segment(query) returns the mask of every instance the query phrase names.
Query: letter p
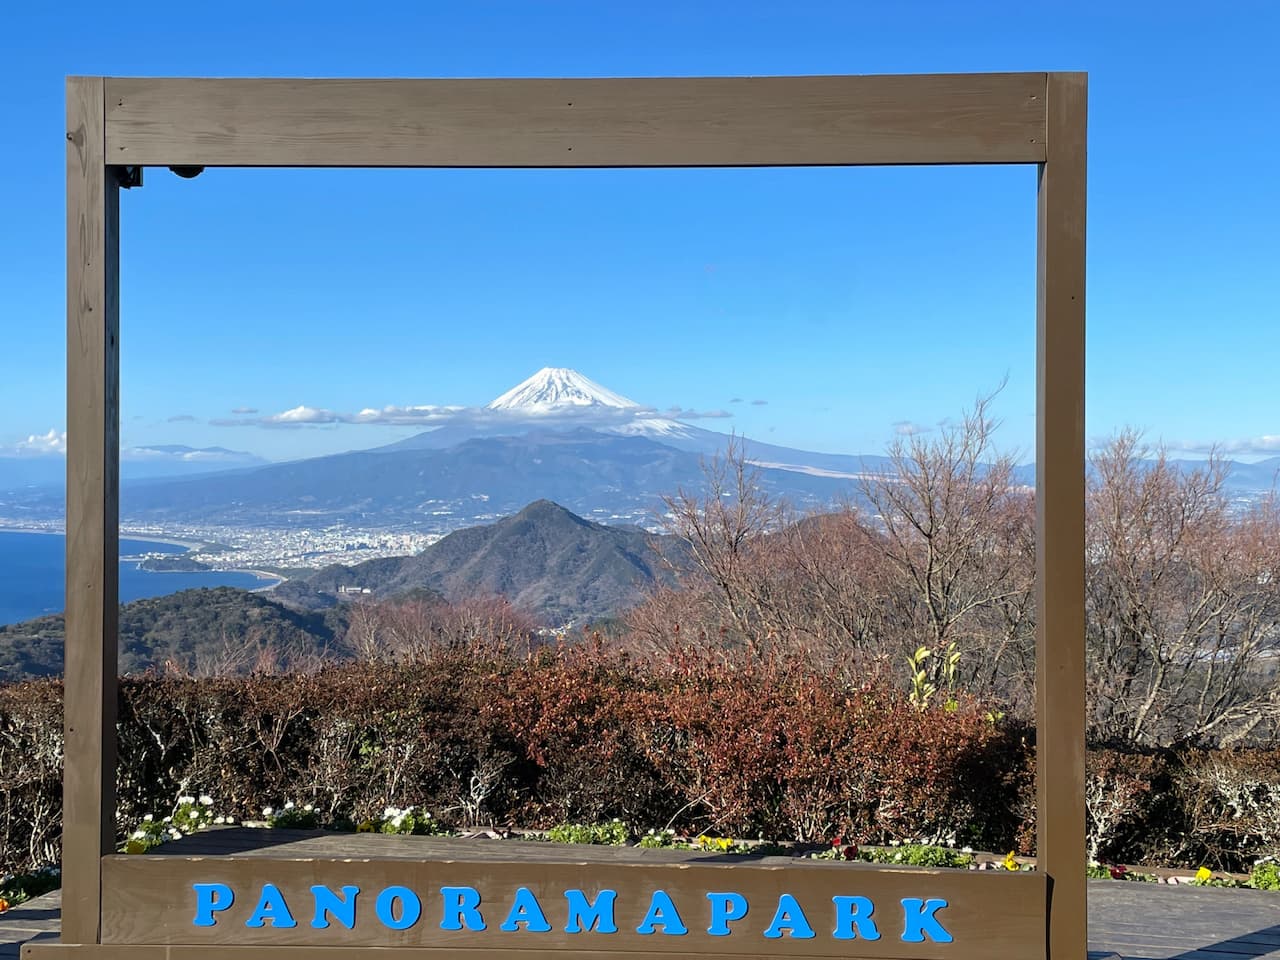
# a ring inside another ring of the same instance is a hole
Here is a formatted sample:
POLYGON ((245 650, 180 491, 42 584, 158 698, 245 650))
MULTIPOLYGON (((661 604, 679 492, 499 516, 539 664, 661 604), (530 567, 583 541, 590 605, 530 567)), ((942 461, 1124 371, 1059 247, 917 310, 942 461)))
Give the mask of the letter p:
POLYGON ((215 925, 214 913, 224 911, 232 906, 234 899, 234 894, 230 886, 222 883, 194 883, 193 888, 196 895, 196 912, 193 925, 200 927, 210 927, 215 925))
POLYGON ((713 936, 726 936, 730 935, 729 922, 745 917, 748 911, 748 901, 739 893, 730 893, 709 892, 705 895, 710 902, 710 923, 707 933, 713 936))

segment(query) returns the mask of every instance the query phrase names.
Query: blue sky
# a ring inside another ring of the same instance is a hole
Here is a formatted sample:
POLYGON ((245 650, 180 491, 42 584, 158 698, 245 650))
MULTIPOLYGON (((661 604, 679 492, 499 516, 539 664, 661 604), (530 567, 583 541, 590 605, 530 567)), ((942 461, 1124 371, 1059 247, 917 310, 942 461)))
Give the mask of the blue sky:
MULTIPOLYGON (((278 429, 218 426, 213 421, 271 415, 302 405, 342 412, 411 404, 483 404, 544 365, 568 366, 646 405, 733 414, 699 424, 810 449, 876 453, 904 422, 928 428, 1008 378, 996 405, 1003 444, 1029 456, 1033 446, 1034 172, 1030 167, 633 171, 210 171, 190 182, 156 169, 123 198, 123 441, 220 445, 280 458, 383 444, 413 428, 363 425, 278 429)), ((1280 34, 1280 5, 1081 2, 672 3, 526 2, 334 4, 312 3, 129 4, 27 4, 8 12, 0 45, 9 174, 0 223, 0 455, 54 445, 26 438, 64 430, 63 77, 67 74, 276 76, 610 76, 871 73, 1079 69, 1091 72, 1088 429, 1094 438, 1131 425, 1184 450, 1222 443, 1245 459, 1279 453, 1280 190, 1268 165, 1280 151, 1274 49, 1280 34)))

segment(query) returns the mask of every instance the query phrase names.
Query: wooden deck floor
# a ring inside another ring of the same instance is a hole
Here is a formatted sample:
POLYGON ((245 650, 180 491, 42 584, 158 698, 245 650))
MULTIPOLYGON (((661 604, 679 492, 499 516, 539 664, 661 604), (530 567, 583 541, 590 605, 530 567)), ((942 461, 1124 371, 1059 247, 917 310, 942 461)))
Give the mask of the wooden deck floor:
MULTIPOLYGON (((1093 880, 1089 887, 1089 950, 1093 960, 1111 956, 1149 960, 1246 960, 1253 957, 1280 960, 1280 895, 1266 892, 1093 880)), ((363 858, 367 856, 420 858, 423 839, 341 834, 237 829, 213 832, 166 845, 157 851, 181 855, 300 856, 363 858)), ((0 914, 0 960, 17 960, 21 943, 38 936, 56 937, 60 917, 59 897, 56 892, 0 914)), ((461 855, 469 859, 517 859, 545 857, 548 847, 531 843, 432 839, 433 856, 461 855)), ((632 856, 626 848, 573 847, 573 859, 612 862, 632 856)), ((666 860, 708 859, 708 855, 666 851, 645 851, 646 858, 666 860)), ((784 858, 762 858, 777 863, 784 858)))

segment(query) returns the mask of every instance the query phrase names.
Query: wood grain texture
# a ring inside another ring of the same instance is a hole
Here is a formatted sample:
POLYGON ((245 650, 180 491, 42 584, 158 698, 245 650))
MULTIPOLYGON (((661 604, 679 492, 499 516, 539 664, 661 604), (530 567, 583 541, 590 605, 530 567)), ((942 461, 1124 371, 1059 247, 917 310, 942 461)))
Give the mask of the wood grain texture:
MULTIPOLYGON (((1178 958, 1196 955, 1230 955, 1230 960, 1257 958, 1280 960, 1280 928, 1274 894, 1258 891, 1131 883, 1097 880, 1089 882, 1089 960, 1118 960, 1119 956, 1147 958, 1178 958)), ((18 960, 20 944, 39 933, 57 939, 57 891, 0 915, 0 959, 18 960)), ((113 955, 92 952, 83 947, 59 946, 57 956, 47 953, 48 946, 38 946, 31 956, 44 960, 74 955, 84 960, 113 955)), ((179 848, 204 837, 197 835, 171 845, 179 848)), ((99 949, 119 954, 128 947, 110 946, 99 949)), ((483 848, 503 845, 482 843, 483 848)), ((396 952, 394 960, 408 955, 396 952)), ((279 955, 273 950, 268 960, 279 955)), ((148 948, 140 948, 144 957, 148 948)))
POLYGON ((1050 958, 1077 960, 1086 953, 1086 910, 1084 774, 1085 734, 1085 582, 1085 274, 1087 81, 1084 74, 1050 74, 1047 81, 1048 157, 1040 170, 1038 203, 1037 368, 1037 575, 1036 586, 1037 708, 1037 865, 1051 877, 1050 958))
POLYGON ((719 166, 1042 162, 1045 156, 1044 73, 1015 74, 727 78, 394 80, 176 79, 107 78, 107 155, 112 163, 138 165, 422 167, 719 166))
POLYGON ((876 868, 799 860, 779 865, 647 862, 641 850, 633 863, 408 859, 345 860, 266 857, 187 858, 151 856, 111 856, 103 861, 104 884, 113 892, 104 904, 102 943, 412 947, 522 955, 524 950, 662 955, 923 958, 1043 957, 1046 883, 1043 874, 876 868), (593 899, 601 889, 617 890, 616 933, 566 933, 567 889, 580 889, 593 899), (903 943, 902 898, 942 898, 950 904, 937 915, 954 938, 952 943, 903 943), (880 940, 835 940, 833 895, 860 895, 873 899, 880 940), (313 929, 314 904, 309 889, 316 884, 360 887, 353 930, 334 922, 326 929, 313 929), (442 886, 469 886, 480 892, 485 930, 442 930, 442 886), (421 897, 421 918, 406 930, 391 930, 374 915, 374 900, 388 886, 404 886, 421 897), (812 938, 764 938, 782 893, 794 894, 817 933, 812 938), (709 891, 734 891, 746 897, 751 907, 728 936, 708 936, 709 891), (654 890, 667 891, 690 931, 683 936, 638 933, 654 890), (535 893, 553 929, 543 932, 500 930, 519 886, 535 893), (298 921, 294 928, 246 927, 264 883, 276 885, 298 921), (236 900, 214 926, 196 927, 194 883, 224 883, 236 892, 236 900))
POLYGON ((118 592, 119 318, 118 276, 119 244, 119 193, 115 178, 104 162, 103 81, 99 78, 69 78, 67 84, 67 484, 64 807, 63 812, 63 927, 65 935, 77 943, 97 940, 100 893, 99 858, 114 850, 115 758, 118 592))

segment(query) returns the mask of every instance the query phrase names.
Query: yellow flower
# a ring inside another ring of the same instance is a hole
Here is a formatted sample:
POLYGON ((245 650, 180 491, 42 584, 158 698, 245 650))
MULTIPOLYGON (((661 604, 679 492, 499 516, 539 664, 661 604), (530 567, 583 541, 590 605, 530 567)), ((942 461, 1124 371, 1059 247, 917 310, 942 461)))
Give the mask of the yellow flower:
POLYGON ((1014 851, 1010 851, 1006 856, 1003 862, 1003 868, 1008 871, 1016 872, 1020 870, 1020 866, 1016 860, 1014 851))
POLYGON ((1197 871, 1195 875, 1195 880, 1199 883, 1207 883, 1212 877, 1212 872, 1209 868, 1202 866, 1197 871))
POLYGON ((0 914, 10 909, 10 904, 5 898, 0 898, 0 914))

